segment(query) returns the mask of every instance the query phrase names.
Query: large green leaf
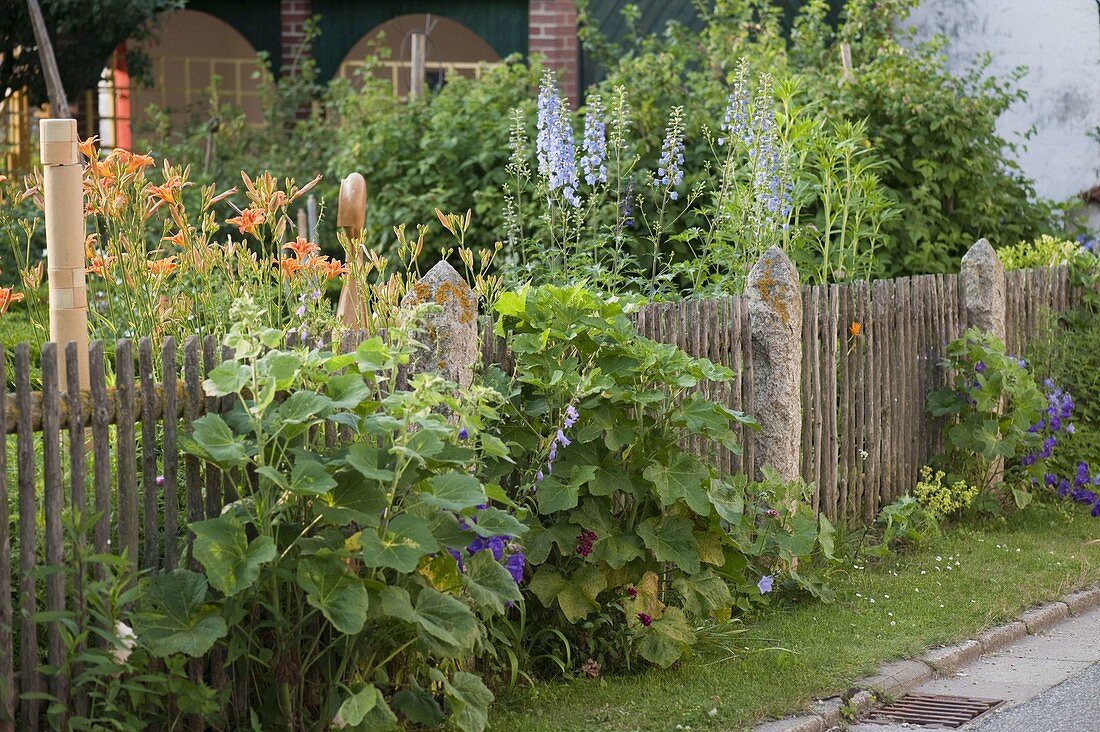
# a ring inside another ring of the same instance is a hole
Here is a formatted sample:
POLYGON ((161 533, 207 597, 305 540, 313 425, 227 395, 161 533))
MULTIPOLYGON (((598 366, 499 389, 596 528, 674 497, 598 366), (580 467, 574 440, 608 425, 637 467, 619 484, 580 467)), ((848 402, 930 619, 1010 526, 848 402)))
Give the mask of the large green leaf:
POLYGON ((227 596, 231 597, 252 586, 259 576, 264 564, 273 560, 277 553, 273 538, 266 536, 261 536, 249 542, 243 525, 231 514, 226 514, 213 519, 193 523, 188 526, 196 537, 193 550, 195 556, 203 566, 211 585, 227 596))
POLYGON ((354 409, 372 396, 372 391, 360 374, 349 373, 330 377, 325 386, 327 395, 332 401, 332 407, 336 409, 354 409))
POLYGON ((652 517, 638 525, 637 532, 647 547, 658 561, 673 563, 686 572, 694 574, 699 571, 700 565, 696 541, 692 533, 693 523, 688 518, 667 516, 662 519, 657 517, 652 517))
POLYGON ((429 652, 450 657, 458 656, 471 651, 478 635, 478 623, 468 606, 459 600, 430 588, 423 588, 417 597, 415 609, 418 629, 418 636, 429 652))
POLYGON ((502 615, 505 610, 505 603, 515 603, 521 600, 521 594, 509 571, 493 558, 492 551, 480 551, 465 560, 466 571, 462 579, 464 586, 478 605, 492 608, 497 613, 502 615))
POLYGON ((356 522, 362 527, 376 527, 379 522, 379 515, 389 505, 386 495, 381 485, 375 481, 365 479, 357 472, 343 469, 334 476, 337 484, 327 496, 332 505, 314 504, 316 510, 333 524, 341 525, 356 522))
POLYGON ((717 610, 729 610, 734 598, 725 581, 710 568, 705 568, 700 573, 679 576, 673 583, 673 589, 683 598, 683 608, 691 616, 698 619, 704 619, 717 610))
POLYGON ((330 475, 322 464, 312 458, 300 457, 296 460, 291 472, 290 490, 294 493, 300 495, 316 496, 326 494, 338 485, 336 480, 330 475))
POLYGON ((470 528, 481 537, 488 537, 504 535, 515 537, 524 534, 527 530, 525 525, 512 515, 495 507, 490 507, 478 512, 476 523, 472 523, 470 528))
POLYGON ((644 555, 643 541, 634 532, 616 533, 600 537, 593 547, 593 557, 597 560, 606 562, 613 569, 618 570, 631 561, 644 555))
POLYGON ((332 400, 326 396, 310 391, 304 390, 295 392, 288 397, 280 406, 278 410, 278 419, 285 424, 299 424, 308 422, 330 411, 332 406, 332 400))
POLYGON ((708 496, 711 504, 722 519, 734 525, 740 524, 744 515, 744 484, 743 479, 734 483, 725 480, 715 479, 711 481, 708 496))
POLYGON ((380 696, 378 690, 372 685, 368 684, 350 696, 340 705, 338 716, 346 726, 353 727, 360 725, 367 714, 376 706, 380 696))
POLYGON ((421 557, 439 550, 438 543, 432 534, 426 520, 405 513, 392 519, 385 528, 381 530, 381 535, 373 530, 364 531, 360 537, 361 557, 367 567, 387 567, 403 573, 414 572, 421 557))
POLYGON ((564 480, 559 476, 551 475, 546 477, 538 486, 537 494, 539 513, 546 514, 569 510, 577 506, 581 488, 595 478, 597 470, 596 466, 588 465, 572 467, 568 480, 564 480))
POLYGON ((298 565, 297 583, 306 593, 308 603, 322 612, 324 616, 339 632, 351 635, 361 631, 366 620, 368 607, 368 595, 362 580, 348 572, 343 559, 335 554, 326 551, 300 558, 298 565))
POLYGON ((545 565, 538 569, 528 584, 529 589, 545 606, 550 607, 556 600, 569 622, 574 623, 584 618, 591 612, 600 608, 595 599, 607 585, 606 579, 595 564, 586 564, 567 578, 545 565))
POLYGON ((472 476, 459 473, 447 473, 433 476, 429 482, 431 488, 430 492, 421 492, 421 499, 427 503, 441 509, 458 512, 468 508, 487 503, 488 499, 484 488, 479 480, 472 476))
POLYGON ((415 685, 401 690, 393 696, 393 705, 409 722, 429 727, 437 726, 444 721, 445 715, 432 694, 415 685))
POLYGON ((302 356, 292 351, 270 351, 258 360, 258 373, 265 374, 272 379, 277 389, 286 389, 290 387, 303 364, 302 356))
POLYGON ((704 482, 710 477, 705 466, 696 456, 680 452, 675 455, 667 465, 657 461, 652 462, 643 473, 643 477, 653 483, 655 491, 664 506, 669 506, 682 498, 694 512, 701 515, 708 515, 710 511, 710 503, 704 488, 704 482))
POLYGON ((235 436, 219 414, 207 414, 192 422, 192 433, 188 435, 181 435, 179 439, 181 447, 188 453, 199 457, 224 469, 238 468, 245 465, 252 450, 239 437, 235 436))
POLYGON ((532 566, 542 565, 548 558, 555 543, 563 555, 569 555, 575 546, 578 533, 578 526, 569 523, 564 517, 546 528, 537 523, 529 528, 523 542, 526 550, 528 560, 532 566))
POLYGON ((453 674, 449 681, 444 681, 444 694, 453 723, 463 732, 483 732, 488 723, 488 710, 494 696, 477 675, 459 670, 453 674))
POLYGON ((135 631, 150 652, 159 658, 181 653, 194 657, 202 656, 212 648, 216 641, 227 634, 227 625, 215 605, 205 603, 208 586, 205 576, 189 570, 179 569, 170 572, 153 576, 142 581, 139 608, 135 616, 135 631))
POLYGON ((527 588, 546 607, 551 607, 565 584, 565 578, 555 569, 548 565, 540 565, 528 583, 527 588))
POLYGON ((347 449, 346 462, 368 480, 379 481, 388 483, 392 481, 394 477, 393 471, 384 467, 387 457, 384 451, 379 448, 364 441, 355 443, 347 449))
POLYGON ((696 638, 694 630, 682 611, 675 607, 668 607, 660 618, 653 621, 651 626, 644 629, 636 646, 638 652, 642 657, 663 668, 667 668, 689 652, 696 638))
POLYGON ((250 384, 252 377, 252 370, 251 366, 234 361, 224 361, 209 372, 208 377, 203 383, 204 392, 209 396, 220 397, 239 392, 246 386, 250 384))

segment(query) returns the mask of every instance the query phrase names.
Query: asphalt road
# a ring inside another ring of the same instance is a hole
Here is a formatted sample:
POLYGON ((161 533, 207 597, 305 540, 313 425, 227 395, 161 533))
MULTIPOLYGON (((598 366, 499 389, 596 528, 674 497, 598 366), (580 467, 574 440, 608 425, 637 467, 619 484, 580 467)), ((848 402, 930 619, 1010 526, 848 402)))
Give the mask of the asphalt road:
POLYGON ((1096 663, 1084 671, 1073 676, 1066 681, 1040 694, 1029 701, 996 714, 990 715, 988 719, 968 728, 978 732, 1100 732, 1100 663, 1096 663))

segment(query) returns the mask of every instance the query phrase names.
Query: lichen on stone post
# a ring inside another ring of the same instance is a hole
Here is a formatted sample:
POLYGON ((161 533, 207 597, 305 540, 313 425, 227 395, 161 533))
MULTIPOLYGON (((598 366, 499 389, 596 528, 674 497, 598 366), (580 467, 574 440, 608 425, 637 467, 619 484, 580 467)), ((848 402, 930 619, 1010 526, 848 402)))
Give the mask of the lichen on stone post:
POLYGON ((773 247, 764 253, 749 273, 746 288, 751 327, 754 391, 751 415, 761 424, 755 439, 754 477, 761 480, 764 465, 774 469, 785 481, 799 478, 801 439, 802 304, 798 273, 790 259, 779 248, 773 247))
POLYGON ((476 294, 457 271, 447 261, 441 261, 425 274, 410 290, 400 303, 404 309, 427 303, 436 304, 439 308, 425 314, 418 324, 415 339, 426 347, 413 355, 409 368, 409 375, 426 372, 435 372, 465 388, 471 386, 473 379, 473 367, 479 357, 478 340, 478 302, 476 294))
POLYGON ((984 238, 977 241, 963 257, 960 278, 962 300, 969 326, 994 335, 1004 343, 1006 334, 1006 314, 1005 295, 1006 283, 1004 267, 992 246, 984 238))

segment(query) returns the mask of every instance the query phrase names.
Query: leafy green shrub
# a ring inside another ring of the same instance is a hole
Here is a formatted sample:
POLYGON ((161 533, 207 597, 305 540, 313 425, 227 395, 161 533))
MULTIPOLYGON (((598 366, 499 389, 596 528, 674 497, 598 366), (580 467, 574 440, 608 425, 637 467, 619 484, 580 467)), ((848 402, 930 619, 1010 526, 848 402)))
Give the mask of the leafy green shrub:
MULTIPOLYGON (((773 583, 787 581, 820 595, 828 594, 807 559, 814 554, 832 555, 832 526, 812 515, 802 483, 786 485, 770 476, 760 485, 721 475, 705 459, 684 450, 683 441, 694 438, 714 448, 736 449, 731 428, 753 420, 690 391, 701 384, 730 379, 729 370, 639 336, 628 318, 629 304, 618 298, 604 299, 583 289, 546 286, 502 294, 497 304, 497 334, 508 338, 515 361, 513 378, 493 369, 485 375, 490 385, 509 398, 499 409, 499 434, 509 448, 509 457, 490 460, 483 467, 483 481, 501 484, 515 501, 529 509, 525 548, 534 570, 528 589, 537 600, 527 604, 527 623, 562 629, 575 671, 589 658, 604 668, 631 667, 642 660, 665 667, 691 652, 696 626, 711 617, 728 618, 732 606, 747 607, 772 591, 773 583)), ((544 656, 561 647, 561 637, 546 638, 551 649, 530 654, 544 656)))
POLYGON ((1029 241, 1022 241, 1015 245, 1000 248, 997 253, 1006 270, 1015 270, 1073 264, 1080 257, 1091 257, 1077 242, 1046 235, 1029 241))
POLYGON ((923 506, 919 500, 907 494, 881 509, 875 523, 881 527, 881 541, 867 548, 867 554, 884 559, 898 549, 907 546, 919 545, 934 537, 939 536, 941 532, 937 515, 923 506))
POLYGON ((1003 481, 1010 487, 1017 503, 1023 507, 1031 497, 1027 492, 1029 478, 1038 479, 1051 450, 1045 445, 1039 450, 1043 438, 1037 426, 1049 404, 1022 360, 1005 354, 1003 344, 994 336, 972 328, 948 345, 946 358, 942 365, 951 375, 949 385, 928 395, 928 408, 934 416, 950 418, 946 430, 948 452, 938 460, 948 470, 947 481, 953 485, 958 482, 984 493, 1003 481))
POLYGON ((405 390, 392 388, 414 347, 399 326, 344 355, 277 348, 284 333, 264 326, 264 314, 248 299, 235 303, 232 329, 224 341, 235 355, 212 371, 203 386, 211 397, 232 399, 234 406, 226 415, 208 414, 193 423, 193 433, 180 441, 184 450, 225 471, 230 501, 219 517, 190 522, 191 555, 202 571, 183 568, 144 581, 134 628, 155 656, 169 660, 220 653, 236 691, 225 702, 225 721, 231 725, 332 726, 375 730, 396 727, 398 714, 412 723, 438 724, 445 719, 463 731, 483 730, 492 694, 469 668, 485 637, 484 621, 522 599, 517 584, 524 556, 510 543, 526 530, 513 514, 489 503, 493 492, 470 473, 483 459, 505 457, 504 443, 480 429, 497 396, 481 387, 455 397, 455 386, 434 375, 416 375, 405 390), (350 429, 355 441, 331 447, 318 430, 350 429))

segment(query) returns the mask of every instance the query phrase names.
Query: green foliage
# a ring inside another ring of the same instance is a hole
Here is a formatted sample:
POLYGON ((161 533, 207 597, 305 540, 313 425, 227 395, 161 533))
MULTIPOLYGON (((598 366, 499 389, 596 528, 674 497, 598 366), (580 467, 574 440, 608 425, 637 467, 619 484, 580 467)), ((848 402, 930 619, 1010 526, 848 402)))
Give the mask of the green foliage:
POLYGON ((884 559, 899 548, 920 545, 941 534, 937 515, 922 505, 921 501, 908 494, 881 509, 875 523, 881 527, 881 539, 879 543, 871 546, 866 550, 868 554, 884 559))
POLYGON ((1095 257, 1088 253, 1076 242, 1047 235, 1044 235, 1034 240, 1022 241, 1015 245, 1000 248, 997 253, 1006 270, 1016 270, 1074 264, 1080 258, 1090 258, 1094 261, 1095 257))
POLYGON ((171 665, 182 658, 221 656, 231 679, 249 679, 242 692, 224 703, 219 723, 392 729, 400 717, 413 723, 448 721, 463 732, 481 732, 493 694, 466 668, 480 652, 486 620, 523 601, 515 580, 503 563, 519 550, 506 544, 524 533, 523 523, 488 502, 486 488, 471 472, 491 454, 500 456, 497 440, 480 429, 499 396, 480 386, 456 397, 455 386, 434 375, 415 375, 404 390, 391 388, 417 346, 406 335, 414 326, 395 327, 346 354, 275 348, 282 334, 264 327, 256 305, 246 300, 234 305, 239 317, 224 342, 234 355, 211 372, 203 387, 209 396, 233 401, 229 413, 207 413, 180 442, 185 451, 223 470, 235 498, 218 517, 190 522, 190 558, 201 570, 180 569, 149 578, 141 584, 135 628, 153 655, 171 665), (354 441, 335 446, 319 432, 339 429, 351 432, 354 441), (446 415, 462 419, 462 433, 446 415))
POLYGON ((748 608, 767 598, 756 585, 764 574, 826 597, 828 593, 808 559, 815 555, 831 556, 831 526, 812 515, 802 483, 786 485, 770 474, 759 485, 721 474, 706 460, 683 450, 681 442, 692 437, 716 448, 736 449, 732 427, 754 425, 751 419, 690 391, 698 386, 730 379, 729 370, 639 336, 628 318, 629 305, 620 299, 605 299, 583 289, 546 286, 502 294, 497 304, 497 333, 509 340, 515 360, 513 377, 493 369, 485 380, 508 398, 499 411, 500 436, 508 446, 508 455, 482 465, 482 481, 500 484, 514 501, 528 508, 527 557, 535 569, 530 579, 526 623, 560 630, 560 635, 543 634, 527 655, 547 660, 538 671, 579 670, 588 661, 603 669, 630 668, 642 661, 665 667, 690 654, 697 627, 709 618, 728 619, 732 607, 748 608), (571 657, 562 659, 563 639, 571 657))
POLYGON ((928 408, 934 416, 947 418, 947 453, 939 460, 949 472, 947 478, 950 484, 960 481, 981 491, 989 490, 1002 480, 1012 489, 1018 503, 1026 503, 1026 477, 1041 478, 1043 458, 1035 460, 1020 470, 1013 463, 1033 453, 1043 439, 1031 427, 1039 422, 1047 405, 1047 401, 1024 364, 1019 359, 1005 355, 1003 344, 995 337, 972 328, 948 345, 946 358, 942 365, 950 374, 949 385, 928 395, 928 408))

